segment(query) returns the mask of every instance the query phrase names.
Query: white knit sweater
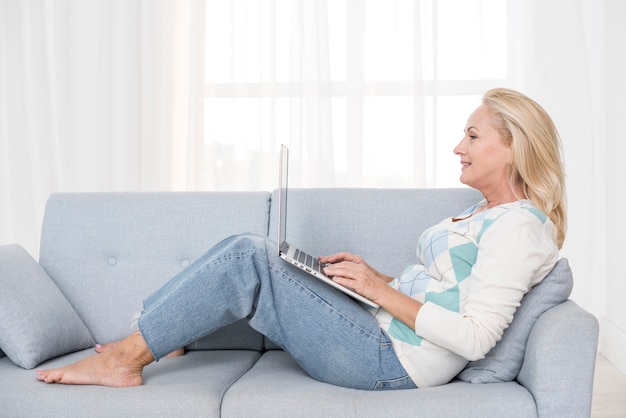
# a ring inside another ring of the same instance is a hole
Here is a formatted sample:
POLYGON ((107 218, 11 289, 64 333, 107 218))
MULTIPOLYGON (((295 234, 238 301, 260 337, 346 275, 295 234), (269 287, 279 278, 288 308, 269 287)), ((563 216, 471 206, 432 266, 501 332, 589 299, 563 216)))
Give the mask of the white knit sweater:
POLYGON ((463 369, 468 361, 483 358, 502 336, 504 329, 509 325, 524 294, 547 275, 558 259, 558 251, 554 236, 554 224, 528 200, 521 200, 472 214, 487 202, 482 201, 456 218, 447 219, 425 231, 419 239, 417 252, 418 264, 407 267, 400 277, 391 282, 392 286, 424 304, 416 318, 414 331, 382 309, 372 311, 381 327, 388 333, 400 361, 418 387, 436 386, 447 383, 463 369))

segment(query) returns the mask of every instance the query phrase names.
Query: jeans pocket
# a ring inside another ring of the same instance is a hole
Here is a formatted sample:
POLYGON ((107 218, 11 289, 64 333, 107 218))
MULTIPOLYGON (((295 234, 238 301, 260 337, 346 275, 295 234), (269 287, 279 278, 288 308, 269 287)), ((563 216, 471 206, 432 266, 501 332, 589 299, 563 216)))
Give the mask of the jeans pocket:
POLYGON ((385 380, 379 380, 376 384, 373 390, 376 391, 392 390, 405 389, 415 389, 416 387, 414 383, 408 375, 395 379, 385 380))

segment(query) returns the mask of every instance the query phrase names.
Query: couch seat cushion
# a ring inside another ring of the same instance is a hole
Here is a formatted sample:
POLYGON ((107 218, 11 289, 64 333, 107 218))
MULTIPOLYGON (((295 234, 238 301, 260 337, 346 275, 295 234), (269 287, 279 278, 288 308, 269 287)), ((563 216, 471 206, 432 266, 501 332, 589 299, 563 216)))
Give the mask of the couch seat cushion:
POLYGON ((265 352, 257 363, 228 390, 222 403, 222 417, 233 417, 269 416, 274 417, 317 417, 326 416, 349 417, 405 417, 428 416, 499 417, 532 417, 536 415, 536 409, 532 396, 525 388, 514 382, 491 385, 475 385, 459 381, 438 387, 422 389, 375 392, 343 388, 313 380, 299 367, 288 353, 278 350, 265 352))
MULTIPOLYGON (((231 350, 201 351, 191 351, 181 357, 164 359, 145 368, 143 386, 128 388, 112 388, 93 386, 71 386, 56 384, 49 385, 35 380, 35 372, 21 369, 12 364, 7 357, 0 359, 0 402, 3 416, 96 417, 218 417, 222 396, 229 386, 256 362, 260 355, 257 351, 231 350)), ((94 352, 89 349, 44 363, 41 368, 56 368, 90 355, 94 352)))

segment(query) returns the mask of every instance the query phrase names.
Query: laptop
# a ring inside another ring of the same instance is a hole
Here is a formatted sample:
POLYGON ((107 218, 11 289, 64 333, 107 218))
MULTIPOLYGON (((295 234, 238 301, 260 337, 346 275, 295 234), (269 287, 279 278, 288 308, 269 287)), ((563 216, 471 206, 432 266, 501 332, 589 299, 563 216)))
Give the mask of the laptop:
POLYGON ((350 296, 356 300, 374 308, 379 308, 379 305, 348 288, 337 283, 323 273, 323 266, 319 261, 318 257, 314 257, 287 243, 286 238, 287 202, 288 165, 289 151, 285 145, 282 145, 280 155, 279 178, 278 224, 278 253, 279 257, 335 288, 350 296))

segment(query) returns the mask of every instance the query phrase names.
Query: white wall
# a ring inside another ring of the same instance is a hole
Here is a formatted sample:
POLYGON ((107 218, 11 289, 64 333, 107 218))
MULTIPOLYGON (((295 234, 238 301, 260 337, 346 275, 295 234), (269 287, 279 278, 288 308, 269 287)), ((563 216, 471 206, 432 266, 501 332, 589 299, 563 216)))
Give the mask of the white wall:
POLYGON ((626 257, 626 223, 625 219, 626 213, 624 206, 626 187, 624 183, 624 159, 626 159, 626 50, 624 43, 626 36, 626 27, 623 22, 626 17, 626 3, 622 0, 605 0, 606 12, 606 139, 607 197, 606 201, 607 215, 605 219, 606 231, 606 284, 604 316, 600 318, 601 323, 600 340, 600 352, 612 363, 626 373, 626 270, 622 262, 626 257))

